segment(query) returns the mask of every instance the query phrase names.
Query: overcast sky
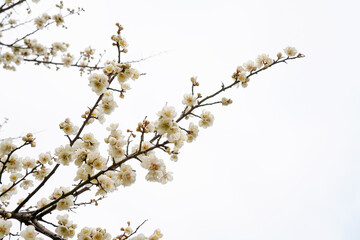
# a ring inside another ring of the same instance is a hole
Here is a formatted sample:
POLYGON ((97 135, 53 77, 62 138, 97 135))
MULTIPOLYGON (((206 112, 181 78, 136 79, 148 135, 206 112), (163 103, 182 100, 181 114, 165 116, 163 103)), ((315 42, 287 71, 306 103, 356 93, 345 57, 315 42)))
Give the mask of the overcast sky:
MULTIPOLYGON (((134 82, 125 99, 118 102, 119 107, 102 127, 114 122, 119 122, 122 130, 133 129, 145 116, 154 121, 156 113, 166 104, 174 106, 180 114, 182 95, 190 92, 190 76, 197 76, 200 83, 199 91, 205 96, 220 88, 221 82, 230 83, 232 74, 238 66, 262 53, 275 57, 277 52, 288 46, 294 46, 307 57, 276 66, 252 78, 247 88, 233 89, 223 95, 232 99, 234 103, 227 107, 216 106, 208 109, 216 116, 213 127, 201 130, 196 141, 183 147, 177 164, 165 159, 169 170, 174 172, 174 180, 166 185, 146 182, 145 173, 136 162, 132 164, 138 173, 137 184, 111 194, 98 207, 81 209, 71 219, 78 219, 79 226, 98 226, 108 229, 114 236, 129 219, 135 226, 148 219, 141 232, 150 235, 155 228, 161 228, 165 239, 174 240, 186 239, 299 240, 339 240, 360 238, 360 147, 360 86, 358 68, 359 43, 360 39, 358 29, 360 5, 358 1, 308 0, 297 1, 273 0, 237 1, 233 0, 213 1, 192 0, 170 1, 159 0, 105 1, 83 0, 76 3, 87 10, 83 14, 66 19, 68 29, 64 32, 52 27, 38 38, 69 42, 74 53, 90 45, 100 52, 107 50, 104 59, 114 59, 116 51, 111 46, 110 36, 116 31, 115 22, 121 23, 125 28, 123 35, 129 43, 129 52, 124 60, 134 60, 157 55, 132 66, 147 74, 134 82)), ((9 117, 9 122, 0 133, 0 138, 17 136, 31 131, 36 132, 38 147, 21 153, 36 157, 41 152, 51 150, 68 142, 57 126, 68 116, 78 125, 82 121, 80 116, 86 108, 94 103, 96 96, 88 86, 87 78, 70 69, 63 69, 57 72, 27 64, 14 73, 1 70, 0 117, 9 117)), ((103 139, 105 131, 98 125, 88 129, 103 139)), ((68 172, 69 180, 74 177, 68 172)))

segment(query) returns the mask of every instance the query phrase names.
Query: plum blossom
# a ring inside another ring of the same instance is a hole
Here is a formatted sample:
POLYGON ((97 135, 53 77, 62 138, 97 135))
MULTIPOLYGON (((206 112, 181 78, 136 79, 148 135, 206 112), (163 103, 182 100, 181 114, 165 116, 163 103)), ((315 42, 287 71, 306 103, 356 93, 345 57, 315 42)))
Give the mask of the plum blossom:
POLYGON ((89 80, 89 85, 94 92, 98 95, 105 93, 109 85, 108 78, 105 74, 100 74, 94 73, 90 75, 89 80))
POLYGON ((199 131, 198 126, 191 122, 190 124, 189 122, 189 127, 187 135, 187 142, 191 142, 195 140, 197 138, 198 134, 199 131))
POLYGON ((71 122, 69 118, 66 118, 63 122, 59 124, 60 129, 62 129, 65 133, 65 134, 69 135, 76 134, 78 130, 78 127, 77 127, 71 122))
POLYGON ((20 232, 20 236, 26 240, 35 240, 35 239, 37 235, 37 233, 35 231, 35 227, 31 225, 30 225, 28 226, 24 229, 24 230, 20 232))
POLYGON ((205 128, 212 126, 214 121, 214 117, 209 111, 205 110, 203 110, 201 116, 201 120, 199 122, 199 126, 205 128))
POLYGON ((12 223, 13 222, 2 219, 0 219, 0 237, 1 239, 5 236, 9 235, 10 231, 11 226, 12 228, 12 223))
POLYGON ((191 94, 185 94, 183 99, 182 102, 185 105, 191 107, 196 103, 196 97, 191 94))
POLYGON ((287 46, 284 50, 285 54, 286 54, 290 57, 294 56, 298 53, 297 52, 296 48, 288 46, 288 48, 287 46))
POLYGON ((66 239, 71 238, 75 235, 75 229, 77 226, 76 224, 72 224, 74 223, 68 219, 68 214, 64 214, 66 215, 59 215, 56 217, 58 221, 59 226, 55 229, 55 232, 61 236, 66 239))
POLYGON ((60 211, 62 210, 66 210, 70 209, 70 207, 74 205, 73 200, 74 202, 74 196, 70 195, 71 196, 68 196, 60 200, 57 204, 57 205, 56 209, 60 211))
POLYGON ((74 149, 69 145, 64 146, 66 147, 62 146, 61 146, 55 149, 55 156, 57 156, 58 157, 56 161, 56 162, 61 164, 64 165, 69 165, 73 160, 74 153, 74 149))

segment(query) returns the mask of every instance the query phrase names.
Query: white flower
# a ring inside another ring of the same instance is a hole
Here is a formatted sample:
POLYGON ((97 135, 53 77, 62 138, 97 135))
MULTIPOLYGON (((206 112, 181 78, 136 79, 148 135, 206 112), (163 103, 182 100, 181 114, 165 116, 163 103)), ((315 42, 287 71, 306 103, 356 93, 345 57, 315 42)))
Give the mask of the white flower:
POLYGON ((179 161, 178 160, 178 155, 176 154, 172 154, 170 158, 170 160, 171 160, 175 162, 179 161))
POLYGON ((89 80, 89 85, 96 94, 99 95, 106 92, 108 85, 109 87, 108 77, 104 74, 100 74, 94 73, 90 75, 89 80))
POLYGON ((187 141, 187 134, 184 133, 186 132, 180 131, 179 132, 179 136, 174 142, 174 146, 175 146, 174 150, 178 151, 184 144, 185 141, 187 141))
POLYGON ((145 177, 146 180, 152 182, 159 182, 160 178, 163 176, 163 172, 161 171, 149 171, 145 177))
POLYGON ((115 69, 114 65, 109 62, 110 63, 106 63, 104 67, 103 71, 106 75, 110 75, 115 69))
POLYGON ((119 140, 117 140, 113 138, 111 139, 113 140, 109 146, 109 147, 108 151, 110 156, 114 158, 115 160, 116 161, 120 159, 125 155, 125 151, 123 147, 126 145, 126 141, 121 139, 119 140))
POLYGON ((254 62, 250 60, 242 65, 244 66, 244 67, 246 71, 251 72, 251 71, 255 71, 257 68, 254 62))
POLYGON ((97 141, 92 133, 88 133, 84 134, 82 138, 83 142, 83 147, 92 151, 96 150, 98 148, 99 144, 99 142, 97 141))
POLYGON ((182 102, 185 105, 191 107, 196 103, 196 97, 191 94, 185 94, 183 99, 182 102))
POLYGON ((17 21, 14 19, 9 19, 8 22, 8 24, 12 25, 16 24, 17 21))
POLYGON ((12 196, 17 193, 16 186, 12 186, 14 185, 11 183, 7 184, 4 184, 0 185, 0 192, 2 195, 0 198, 1 201, 8 200, 12 197, 10 196, 12 196), (7 193, 4 194, 5 191, 7 191, 7 193), (11 189, 8 191, 9 187, 11 189))
POLYGON ((114 100, 112 93, 112 92, 109 91, 105 93, 102 99, 102 101, 100 105, 101 111, 106 114, 111 114, 115 109, 118 105, 117 104, 114 100))
POLYGON ((11 221, 7 221, 3 219, 0 219, 0 239, 1 239, 5 236, 9 235, 10 231, 11 226, 12 228, 12 223, 11 221))
POLYGON ((21 230, 20 236, 24 238, 26 240, 35 240, 35 238, 37 234, 35 231, 35 227, 31 225, 27 226, 22 232, 21 230))
POLYGON ((159 180, 160 183, 165 184, 168 182, 173 180, 173 173, 171 172, 163 172, 163 174, 161 178, 159 180))
POLYGON ((140 74, 140 72, 138 70, 134 69, 133 69, 132 73, 133 73, 131 77, 132 80, 135 80, 139 78, 140 74))
POLYGON ((61 236, 66 239, 68 238, 72 238, 75 234, 75 229, 77 226, 76 224, 72 224, 74 223, 68 219, 68 215, 66 214, 64 215, 58 215, 57 217, 59 226, 56 228, 55 232, 61 236))
POLYGON ((141 166, 144 168, 149 170, 148 174, 146 176, 146 180, 151 181, 161 182, 161 181, 165 182, 172 177, 170 172, 169 175, 164 177, 166 173, 166 167, 163 161, 164 160, 159 159, 154 155, 156 154, 151 154, 147 156, 143 156, 141 166), (165 177, 162 179, 160 178, 165 177))
POLYGON ((191 142, 195 140, 197 138, 198 134, 199 131, 198 126, 191 122, 189 125, 189 127, 187 137, 187 142, 191 142))
POLYGON ((0 157, 1 157, 5 155, 6 155, 16 148, 16 145, 12 143, 12 140, 13 139, 9 138, 4 140, 0 143, 0 157))
POLYGON ((98 170, 105 170, 107 167, 106 163, 106 159, 105 158, 101 156, 99 152, 90 152, 87 156, 86 164, 87 164, 93 168, 97 169, 98 170))
POLYGON ((62 187, 61 185, 61 187, 54 189, 54 191, 49 198, 52 200, 54 200, 60 197, 64 194, 70 191, 71 190, 67 187, 62 187))
POLYGON ((1 160, 3 160, 0 162, 3 162, 8 161, 6 165, 6 170, 9 172, 17 172, 21 170, 22 166, 22 159, 17 156, 16 154, 12 154, 8 160, 8 156, 4 156, 1 160))
POLYGON ((16 65, 20 65, 22 60, 23 60, 23 57, 19 55, 16 55, 14 61, 14 62, 16 65))
POLYGON ((22 164, 23 168, 27 170, 30 168, 31 169, 35 167, 36 166, 36 162, 35 159, 32 159, 28 157, 27 157, 23 159, 22 164))
MULTIPOLYGON (((113 192, 116 188, 116 187, 112 179, 109 177, 105 175, 102 175, 97 178, 97 181, 100 185, 100 189, 98 190, 102 190, 105 191, 105 194, 109 192, 113 192)), ((100 193, 103 194, 103 192, 100 193)))
POLYGON ((60 211, 63 210, 68 210, 71 206, 75 205, 73 204, 74 196, 70 195, 65 198, 61 199, 57 204, 57 205, 56 209, 60 211))
POLYGON ((33 174, 33 176, 36 177, 34 178, 38 180, 42 180, 50 173, 50 169, 45 167, 46 166, 41 166, 40 171, 38 168, 33 174))
MULTIPOLYGON (((141 151, 145 151, 154 145, 148 141, 144 141, 141 146, 141 151)), ((139 151, 139 145, 137 144, 133 146, 132 151, 133 153, 139 151)))
POLYGON ((63 165, 69 165, 70 162, 72 162, 74 153, 74 149, 69 145, 64 146, 66 147, 62 146, 61 146, 55 149, 55 155, 58 156, 57 163, 59 163, 63 165))
POLYGON ((52 42, 52 47, 54 51, 58 51, 65 52, 69 46, 69 45, 63 42, 54 42, 53 44, 52 42))
POLYGON ((89 56, 94 54, 95 53, 95 49, 93 49, 89 46, 90 47, 87 47, 84 51, 85 54, 89 56))
POLYGON ((38 54, 39 55, 44 56, 48 55, 47 49, 44 45, 37 43, 33 45, 33 48, 34 52, 38 54))
POLYGON ((163 135, 171 130, 172 128, 177 127, 176 123, 171 119, 167 118, 162 118, 155 122, 155 128, 157 132, 161 135, 163 135))
POLYGON ((15 182, 20 178, 24 176, 20 173, 12 173, 10 176, 10 180, 11 182, 15 182))
POLYGON ((119 177, 123 186, 129 186, 135 182, 136 178, 136 173, 135 173, 130 165, 122 164, 120 170, 119 177))
POLYGON ((74 61, 74 57, 69 53, 67 54, 64 56, 63 55, 62 61, 65 67, 67 67, 71 66, 72 62, 74 61))
POLYGON ((165 170, 165 165, 163 160, 159 159, 154 155, 156 154, 151 154, 142 158, 141 166, 146 169, 154 171, 161 171, 165 170))
POLYGON ((80 233, 78 233, 77 238, 79 240, 111 240, 111 236, 110 234, 106 232, 106 230, 99 228, 97 228, 95 229, 86 227, 82 229, 80 233))
POLYGON ((145 235, 141 234, 139 234, 134 237, 128 239, 130 240, 147 240, 148 239, 145 235))
POLYGON ((121 185, 122 184, 120 174, 118 171, 108 171, 104 174, 107 176, 114 182, 115 187, 117 187, 121 185))
POLYGON ((159 229, 156 229, 152 235, 147 239, 152 240, 157 240, 163 237, 163 235, 159 229))
POLYGON ((170 142, 174 142, 179 140, 181 137, 181 133, 182 133, 180 129, 180 128, 176 127, 178 126, 174 124, 173 126, 175 127, 170 128, 167 132, 167 137, 170 142))
POLYGON ((154 235, 155 235, 160 238, 164 236, 163 235, 160 230, 161 229, 156 229, 153 234, 154 235))
POLYGON ((291 57, 291 56, 295 56, 297 53, 297 52, 296 48, 288 46, 288 47, 285 48, 284 51, 287 55, 291 57))
POLYGON ((201 120, 199 122, 199 126, 205 128, 212 126, 214 121, 214 117, 209 111, 205 110, 203 110, 201 116, 201 120))
POLYGON ((223 97, 221 100, 223 106, 226 106, 232 103, 232 100, 230 99, 226 99, 228 98, 223 97))
POLYGON ((88 165, 87 164, 83 164, 80 168, 79 167, 76 174, 76 178, 75 176, 74 181, 76 181, 80 179, 85 181, 86 180, 90 177, 88 176, 92 176, 94 172, 92 168, 88 165))
POLYGON ((119 41, 120 46, 124 48, 126 48, 128 45, 127 41, 123 38, 119 41))
POLYGON ((115 161, 117 161, 123 157, 125 153, 124 149, 123 149, 127 142, 122 134, 121 130, 118 130, 118 124, 111 124, 110 126, 106 128, 109 132, 110 130, 110 135, 106 138, 104 140, 109 146, 108 151, 111 157, 115 158, 115 161))
POLYGON ((235 80, 242 82, 246 80, 246 72, 242 72, 238 74, 237 75, 235 80))
POLYGON ((46 164, 47 163, 51 165, 52 163, 51 155, 50 152, 45 152, 47 153, 41 153, 39 156, 39 162, 43 164, 46 164))
POLYGON ((33 183, 33 181, 31 180, 25 180, 21 182, 20 187, 21 187, 25 190, 26 190, 30 187, 34 186, 33 183))
POLYGON ((128 90, 132 89, 131 88, 129 83, 121 83, 121 89, 125 91, 128 90))
POLYGON ((161 111, 156 114, 160 117, 158 118, 166 118, 173 119, 175 118, 177 114, 174 107, 172 106, 164 106, 161 111))
POLYGON ((39 209, 45 206, 49 203, 51 202, 48 200, 49 199, 43 198, 42 199, 38 201, 36 207, 39 209))
POLYGON ((63 14, 58 13, 60 14, 53 15, 52 17, 55 21, 57 26, 61 25, 64 21, 64 19, 62 15, 63 14))
POLYGON ((34 23, 38 29, 40 29, 44 28, 45 25, 47 20, 45 18, 41 17, 38 17, 34 19, 34 23))
POLYGON ((13 53, 7 52, 5 53, 1 56, 1 60, 5 63, 10 63, 14 61, 15 57, 15 55, 13 53))
POLYGON ((240 74, 241 73, 245 72, 245 70, 242 66, 238 66, 236 70, 236 73, 240 74))
POLYGON ((130 77, 131 78, 134 80, 137 78, 138 78, 139 74, 137 71, 129 66, 124 65, 121 69, 124 71, 120 72, 119 72, 117 76, 119 83, 123 83, 127 81, 130 77))
MULTIPOLYGON (((117 129, 119 125, 118 123, 112 123, 105 129, 111 132, 117 131, 117 129)), ((120 133, 121 135, 121 132, 120 133)))
POLYGON ((264 65, 266 67, 273 63, 273 60, 270 58, 268 54, 262 54, 257 57, 256 62, 258 68, 262 67, 264 65))
POLYGON ((130 228, 132 227, 129 227, 129 226, 125 228, 124 231, 126 234, 130 234, 134 231, 130 228))
POLYGON ((74 162, 76 166, 80 167, 83 163, 85 160, 86 162, 87 155, 91 152, 87 149, 83 148, 78 148, 76 151, 75 155, 74 156, 74 160, 75 158, 74 162))

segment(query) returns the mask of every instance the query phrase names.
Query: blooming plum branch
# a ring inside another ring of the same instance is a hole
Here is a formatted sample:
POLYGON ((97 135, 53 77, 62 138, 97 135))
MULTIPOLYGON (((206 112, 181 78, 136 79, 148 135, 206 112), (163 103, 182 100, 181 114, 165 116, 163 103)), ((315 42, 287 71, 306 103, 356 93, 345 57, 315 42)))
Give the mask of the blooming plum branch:
MULTIPOLYGON (((31 20, 18 23, 11 19, 13 9, 22 7, 27 1, 6 0, 0 7, 0 13, 7 24, 0 24, 0 46, 6 51, 0 54, 0 63, 5 69, 16 70, 15 66, 23 62, 33 62, 37 65, 49 65, 79 68, 81 73, 88 69, 89 86, 96 96, 94 103, 80 117, 84 119, 81 126, 77 126, 67 117, 59 125, 69 142, 56 148, 53 152, 41 153, 37 159, 19 156, 14 153, 28 145, 36 147, 35 139, 32 134, 26 135, 20 145, 15 144, 10 137, 0 142, 0 229, 0 239, 9 236, 19 236, 27 240, 39 239, 41 235, 54 239, 67 239, 75 236, 79 239, 111 239, 111 235, 104 229, 84 227, 80 231, 67 214, 57 214, 61 211, 70 212, 75 209, 93 204, 98 205, 100 201, 120 187, 128 187, 136 182, 136 172, 131 165, 134 159, 147 173, 145 177, 147 181, 165 184, 173 180, 173 173, 167 170, 166 161, 158 157, 160 153, 166 153, 172 161, 177 161, 180 151, 185 144, 195 141, 199 134, 199 128, 207 128, 213 125, 214 115, 206 108, 215 105, 229 106, 233 100, 218 96, 227 90, 236 86, 247 87, 252 77, 275 65, 305 57, 293 47, 286 47, 284 53, 278 53, 274 59, 265 54, 259 55, 255 61, 249 61, 238 67, 232 75, 232 79, 226 86, 223 82, 221 87, 205 97, 197 91, 200 84, 196 77, 190 77, 191 86, 190 93, 186 93, 181 101, 185 108, 178 114, 175 108, 166 104, 157 114, 157 119, 149 120, 146 116, 135 128, 127 130, 128 136, 121 131, 118 124, 112 123, 105 129, 109 132, 104 141, 108 148, 107 157, 100 153, 99 148, 100 143, 92 133, 85 133, 86 127, 96 122, 103 124, 108 116, 117 108, 117 101, 113 93, 119 94, 121 100, 130 89, 130 79, 137 80, 142 74, 131 66, 131 62, 122 62, 122 55, 128 53, 128 44, 122 35, 123 27, 117 23, 116 34, 111 36, 112 44, 116 49, 117 56, 116 60, 109 60, 99 67, 100 59, 95 65, 91 65, 95 49, 89 48, 84 49, 75 63, 73 55, 67 52, 68 44, 56 42, 50 47, 45 47, 36 40, 27 38, 51 25, 64 26, 64 17, 80 13, 82 9, 75 10, 67 9, 67 15, 62 14, 64 6, 62 2, 56 5, 60 13, 50 16, 47 12, 31 20), (65 171, 69 165, 77 169, 71 186, 48 185, 49 180, 65 171), (32 22, 36 29, 26 33, 7 44, 2 41, 13 30, 32 22), (15 208, 12 203, 19 186, 27 193, 25 198, 19 200, 15 208), (46 187, 53 190, 48 197, 38 196, 38 191, 46 187), (11 226, 17 221, 27 226, 19 233, 11 226), (60 62, 56 61, 59 51, 63 54, 60 62), (56 212, 56 221, 48 216, 56 212), (85 200, 80 200, 86 191, 90 196, 86 195, 85 200), (34 180, 39 182, 34 188, 34 180), (199 122, 190 121, 193 117, 199 122), (25 204, 31 205, 25 209, 25 204)), ((134 235, 147 220, 144 220, 133 232, 129 222, 114 239, 122 240, 127 239, 139 240, 149 239, 156 240, 164 236, 158 229, 148 237, 142 234, 134 235)), ((40 0, 33 0, 34 4, 40 0)), ((31 12, 29 6, 26 11, 31 12)))

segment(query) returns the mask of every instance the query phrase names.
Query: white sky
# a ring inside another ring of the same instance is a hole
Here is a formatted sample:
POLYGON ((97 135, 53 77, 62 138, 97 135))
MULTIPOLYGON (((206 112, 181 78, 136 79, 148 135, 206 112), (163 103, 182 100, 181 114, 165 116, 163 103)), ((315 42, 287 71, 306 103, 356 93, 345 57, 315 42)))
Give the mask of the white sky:
MULTIPOLYGON (((109 40, 115 29, 114 23, 118 21, 125 27, 123 35, 130 44, 126 60, 138 59, 162 52, 159 56, 146 60, 134 66, 146 75, 132 84, 132 90, 118 103, 119 108, 105 124, 119 122, 123 131, 134 128, 146 116, 153 121, 156 113, 167 103, 176 107, 179 114, 183 94, 190 91, 190 76, 197 76, 203 96, 216 90, 224 83, 231 83, 231 74, 238 66, 262 53, 274 55, 288 45, 295 46, 306 58, 276 66, 251 79, 248 88, 233 89, 223 95, 235 101, 231 106, 207 108, 216 115, 214 126, 201 131, 195 143, 184 145, 177 164, 166 160, 168 169, 174 172, 174 181, 166 185, 145 182, 145 172, 134 162, 138 175, 136 184, 112 194, 97 207, 80 209, 72 218, 79 220, 79 226, 104 227, 114 235, 130 219, 134 227, 145 219, 149 220, 141 230, 148 236, 157 227, 165 234, 164 239, 231 239, 254 240, 266 239, 287 240, 321 240, 360 239, 360 197, 359 156, 360 84, 357 70, 360 39, 358 29, 360 4, 356 1, 309 0, 297 1, 273 0, 237 1, 233 0, 213 1, 169 1, 159 0, 107 1, 81 0, 75 4, 86 8, 86 13, 67 19, 68 31, 59 31, 55 28, 45 31, 43 37, 55 41, 70 41, 72 50, 79 51, 90 45, 100 51, 107 50, 104 59, 112 59, 115 55, 109 40)), ((32 131, 36 132, 38 147, 21 152, 36 157, 40 152, 52 150, 68 141, 57 127, 67 116, 80 125, 82 112, 95 101, 96 96, 87 85, 87 76, 80 77, 76 71, 67 69, 55 72, 27 64, 14 73, 1 70, 0 117, 9 117, 9 122, 0 133, 0 138, 19 135, 32 131)), ((99 124, 88 130, 94 130, 101 141, 106 134, 99 124)), ((58 181, 74 178, 70 173, 60 175, 58 181)))

